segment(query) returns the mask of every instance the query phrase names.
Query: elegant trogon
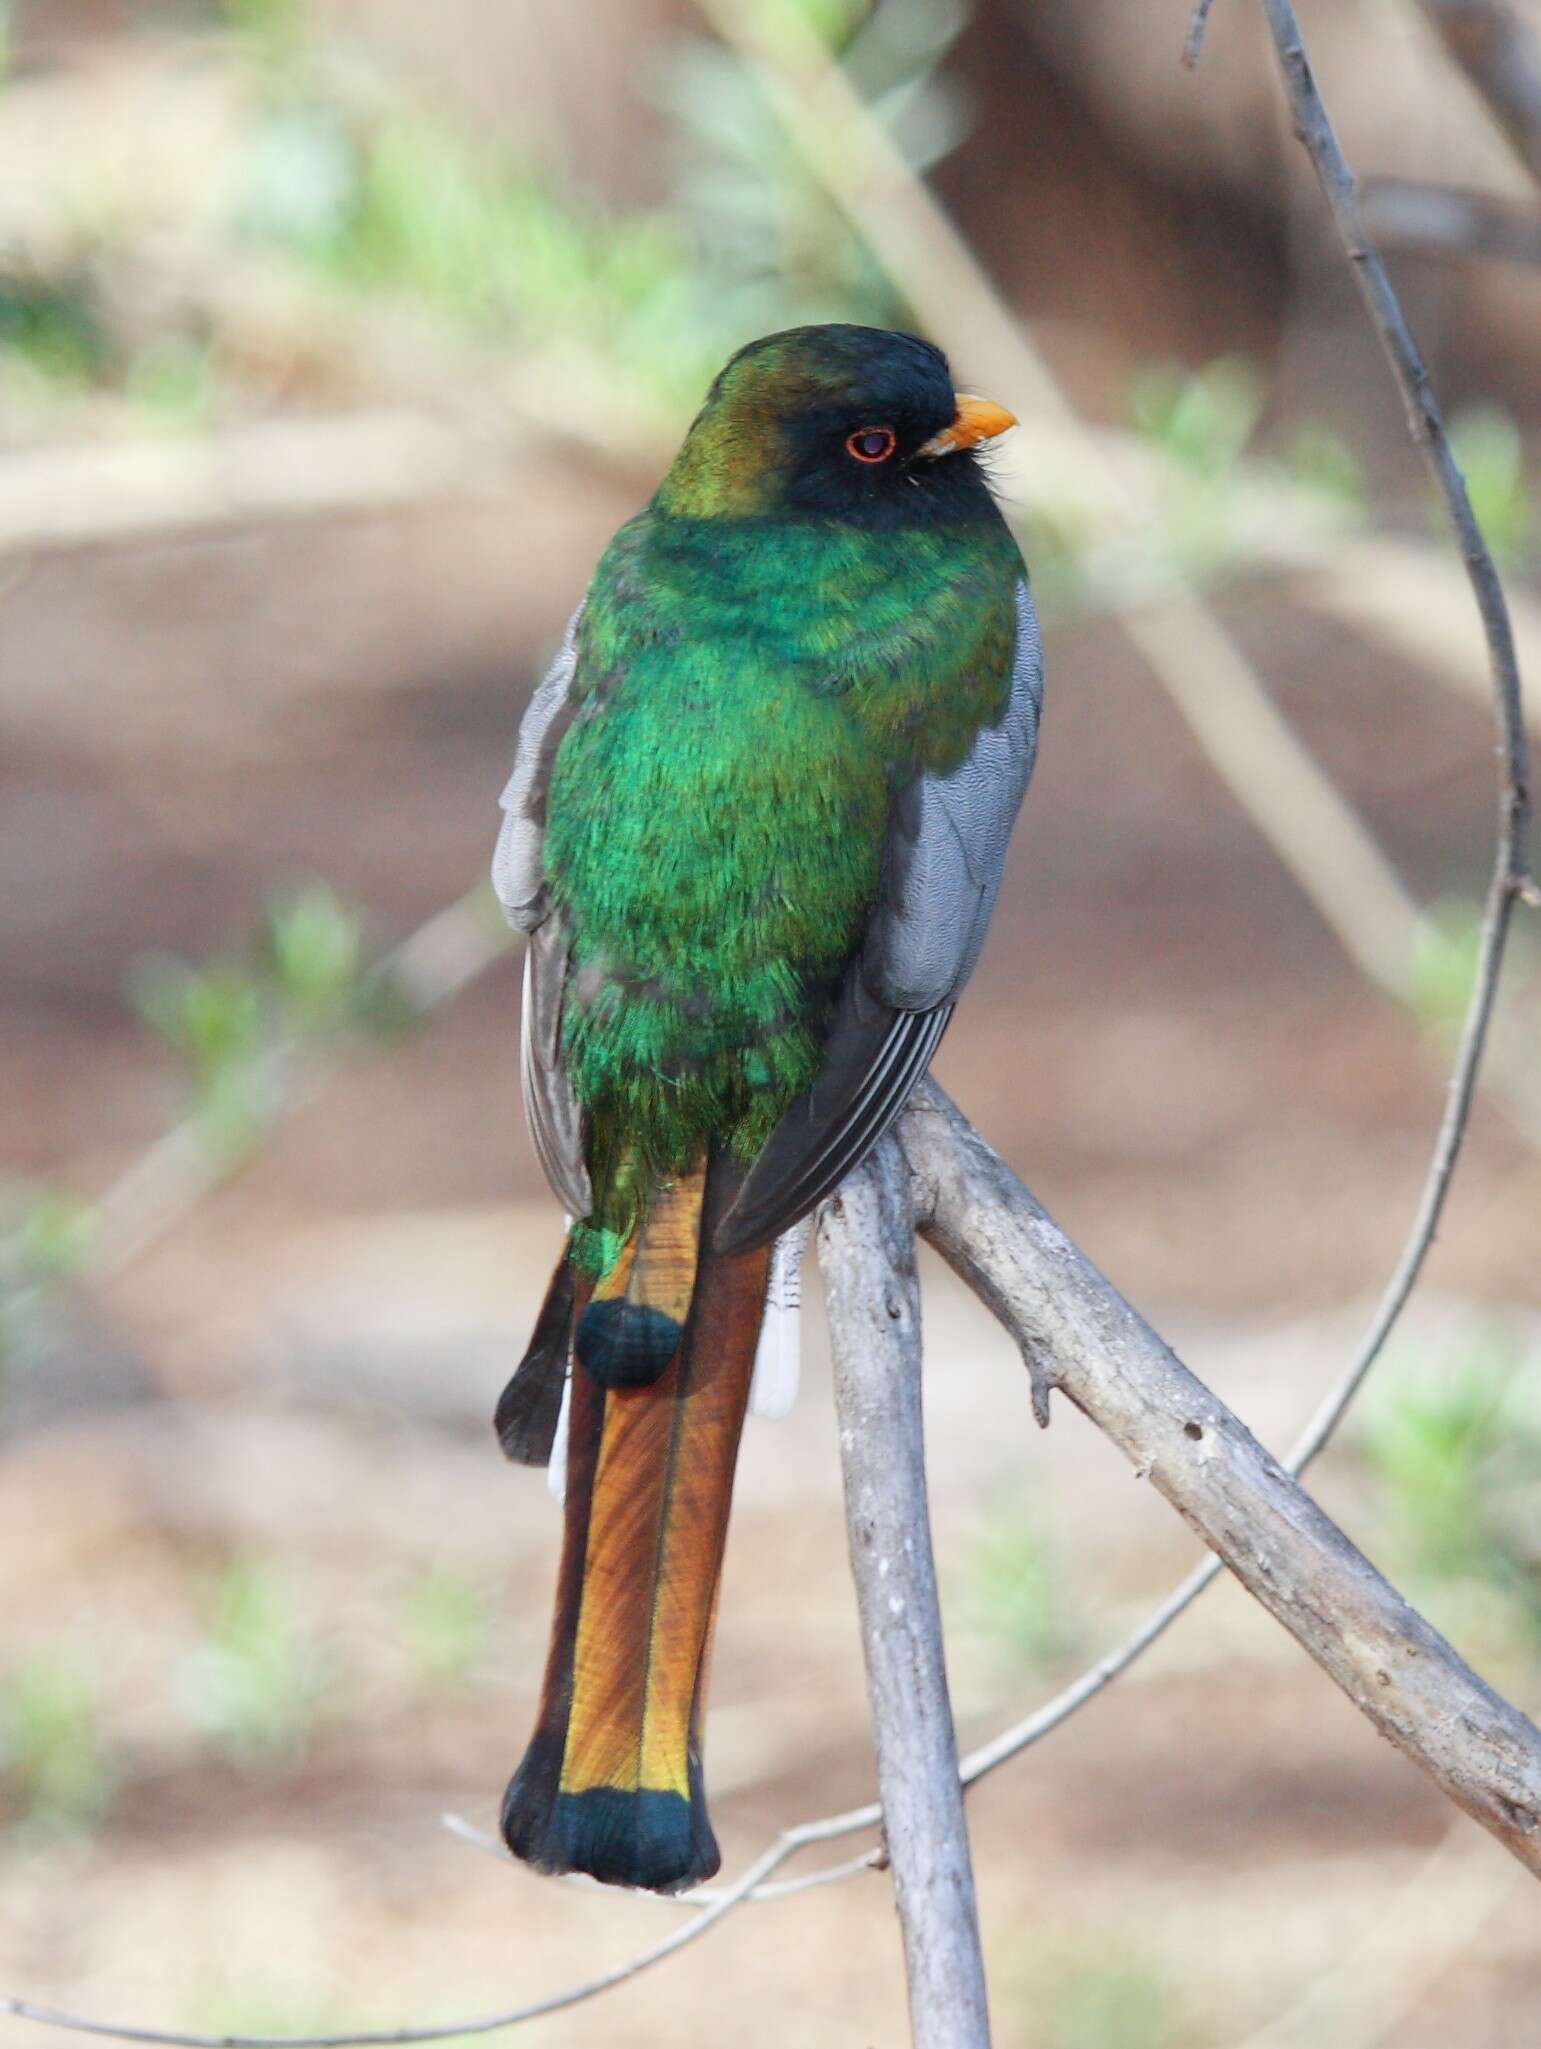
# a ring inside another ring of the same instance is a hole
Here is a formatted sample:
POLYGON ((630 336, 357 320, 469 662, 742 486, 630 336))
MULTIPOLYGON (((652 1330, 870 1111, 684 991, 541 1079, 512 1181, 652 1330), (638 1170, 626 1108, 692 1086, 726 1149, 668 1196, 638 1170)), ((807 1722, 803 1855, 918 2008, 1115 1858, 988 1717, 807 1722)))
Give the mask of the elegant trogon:
POLYGON ((700 1735, 705 1678, 735 1465, 774 1258, 894 1121, 932 1056, 979 954, 1035 749, 1042 691, 1040 644, 1023 564, 980 464, 981 446, 1015 423, 1002 407, 955 391, 940 351, 905 334, 834 324, 775 333, 740 350, 717 378, 657 494, 612 540, 523 721, 493 869, 498 897, 527 940, 521 1083, 545 1176, 573 1221, 529 1348, 498 1408, 498 1430, 510 1457, 543 1464, 565 1434, 565 1535, 538 1726, 503 1804, 511 1850, 541 1868, 667 1892, 712 1874, 719 1860, 701 1789, 700 1735))

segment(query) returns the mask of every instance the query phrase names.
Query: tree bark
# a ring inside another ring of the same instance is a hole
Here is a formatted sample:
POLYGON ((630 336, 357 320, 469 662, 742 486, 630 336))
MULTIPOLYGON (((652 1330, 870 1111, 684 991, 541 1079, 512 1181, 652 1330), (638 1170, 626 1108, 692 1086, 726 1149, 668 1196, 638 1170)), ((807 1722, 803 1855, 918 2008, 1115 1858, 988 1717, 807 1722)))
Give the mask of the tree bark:
POLYGON ((946 1674, 927 1501, 922 1425, 920 1309, 908 1171, 890 1136, 822 1211, 817 1242, 826 1282, 849 1541, 871 1705, 884 1830, 904 1948, 914 2049, 989 2049, 989 2028, 974 1886, 946 1674))
POLYGON ((1054 1224, 1023 1184, 976 1133, 934 1083, 926 1082, 899 1127, 921 1230, 1015 1337, 1032 1372, 1041 1413, 1050 1383, 1102 1428, 1377 1728, 1531 1870, 1541 1876, 1541 1730, 1485 1684, 1434 1629, 1412 1609, 1223 1403, 1206 1388, 1054 1224))

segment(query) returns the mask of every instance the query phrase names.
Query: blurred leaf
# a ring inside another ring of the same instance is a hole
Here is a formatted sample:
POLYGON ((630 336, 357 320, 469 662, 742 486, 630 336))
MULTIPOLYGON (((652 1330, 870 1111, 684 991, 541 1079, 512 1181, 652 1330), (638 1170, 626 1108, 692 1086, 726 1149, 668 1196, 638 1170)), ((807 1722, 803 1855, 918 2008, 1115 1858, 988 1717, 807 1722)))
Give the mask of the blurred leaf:
POLYGON ((165 335, 146 344, 133 358, 124 381, 126 394, 163 424, 192 428, 206 425, 211 415, 214 383, 210 345, 181 335, 165 335))
POLYGON ((178 1689, 189 1718, 229 1760, 245 1771, 265 1771, 292 1764, 305 1754, 317 1724, 337 1687, 333 1661, 299 1621, 290 1588, 274 1566, 244 1557, 228 1565, 214 1591, 204 1647, 183 1663, 178 1689))
POLYGON ((1541 1644, 1541 1388, 1534 1359, 1498 1320, 1474 1318, 1441 1346, 1401 1349, 1368 1392, 1356 1432, 1377 1487, 1391 1542, 1426 1589, 1449 1586, 1450 1599, 1435 1606, 1462 1616, 1465 1630, 1480 1616, 1490 1628, 1507 1623, 1541 1644))
POLYGON ((63 1188, 44 1188, 31 1194, 24 1206, 11 1243, 20 1270, 42 1283, 53 1283, 73 1277, 89 1256, 96 1218, 90 1205, 63 1188))
POLYGON ((46 380, 67 386, 90 385, 106 377, 113 359, 112 345, 87 284, 81 279, 38 277, 14 273, 0 275, 0 350, 13 352, 46 380))
POLYGON ((801 20, 832 49, 841 50, 862 18, 869 10, 872 0, 762 0, 761 17, 769 17, 772 27, 778 13, 801 20))
POLYGON ((288 1022, 299 1031, 329 1030, 350 1019, 358 1006, 364 920, 324 883, 314 882, 272 903, 268 913, 268 942, 280 1003, 288 1022))
POLYGON ((424 1572, 408 1589, 402 1605, 401 1619, 404 1641, 422 1678, 434 1686, 458 1686, 471 1680, 485 1660, 492 1636, 492 1607, 483 1589, 463 1574, 440 1564, 424 1572))
POLYGON ((83 1668, 71 1658, 38 1654, 15 1665, 0 1680, 0 1782, 5 1785, 4 1801, 26 1823, 49 1829, 87 1829, 101 1820, 111 1805, 116 1777, 101 1738, 95 1688, 83 1668))
POLYGON ((1356 454, 1341 437, 1319 424, 1305 424, 1297 430, 1285 453, 1285 466, 1294 483, 1356 510, 1364 505, 1365 489, 1363 470, 1356 454))
POLYGON ((1511 564, 1523 555, 1532 532, 1532 510, 1521 439, 1512 417, 1494 405, 1473 405, 1454 415, 1449 427, 1452 452, 1465 479, 1474 512, 1489 547, 1501 565, 1511 564))
POLYGON ((4 1189, 0 1209, 0 1393, 11 1375, 35 1368, 58 1340, 58 1291, 82 1268, 91 1253, 95 1224, 95 1210, 65 1190, 22 1186, 4 1189))
POLYGON ((1049 2049, 1162 2049, 1176 2040, 1171 1989, 1159 1971, 1137 1960, 1100 1956, 1071 1965, 1051 1980, 1041 2000, 1045 2031, 1043 2038, 1049 2049))
POLYGON ((142 957, 130 971, 130 993, 144 1020, 201 1080, 232 1063, 255 1056, 262 1043, 263 1017, 260 991, 250 972, 230 961, 218 961, 199 969, 171 955, 155 954, 142 957))
POLYGON ((1013 1492, 994 1503, 981 1519, 966 1552, 957 1583, 957 1603, 961 1625, 988 1645, 993 1655, 1008 1665, 1034 1672, 1053 1667, 1075 1648, 1075 1635, 1061 1591, 1061 1574, 1050 1529, 1041 1514, 1013 1492))
POLYGON ((229 27, 254 45, 268 59, 281 62, 290 59, 304 38, 308 25, 308 0, 220 0, 221 10, 229 27))
POLYGON ((1479 903, 1448 897, 1431 906, 1426 916, 1426 930, 1416 946, 1412 967, 1412 1006, 1421 1026, 1443 1044, 1460 1028, 1475 978, 1481 945, 1482 907, 1479 903))
MULTIPOLYGON (((797 150, 753 77, 733 53, 704 38, 686 37, 675 43, 655 87, 655 97, 676 126, 673 201, 693 243, 691 322, 702 358, 716 360, 755 334, 780 326, 830 319, 904 325, 907 317, 895 290, 797 150)), ((966 102, 939 67, 968 14, 958 0, 891 0, 872 10, 839 4, 816 10, 815 25, 840 56, 844 70, 913 168, 924 171, 955 147, 970 126, 966 102)))
POLYGON ((1264 410, 1264 384, 1254 365, 1240 358, 1222 356, 1193 374, 1169 364, 1148 366, 1137 375, 1131 396, 1131 416, 1136 427, 1181 465, 1205 477, 1217 476, 1233 466, 1243 453, 1264 410))

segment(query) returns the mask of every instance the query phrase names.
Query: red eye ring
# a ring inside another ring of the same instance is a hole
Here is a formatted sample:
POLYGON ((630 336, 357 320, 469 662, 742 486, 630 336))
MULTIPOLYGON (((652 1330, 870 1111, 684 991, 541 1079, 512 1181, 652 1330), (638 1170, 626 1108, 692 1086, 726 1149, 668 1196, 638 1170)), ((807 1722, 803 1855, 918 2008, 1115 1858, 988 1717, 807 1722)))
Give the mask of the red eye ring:
POLYGON ((847 437, 845 445, 848 452, 854 459, 865 464, 874 465, 887 460, 894 452, 896 445, 896 434, 884 425, 855 430, 847 437))

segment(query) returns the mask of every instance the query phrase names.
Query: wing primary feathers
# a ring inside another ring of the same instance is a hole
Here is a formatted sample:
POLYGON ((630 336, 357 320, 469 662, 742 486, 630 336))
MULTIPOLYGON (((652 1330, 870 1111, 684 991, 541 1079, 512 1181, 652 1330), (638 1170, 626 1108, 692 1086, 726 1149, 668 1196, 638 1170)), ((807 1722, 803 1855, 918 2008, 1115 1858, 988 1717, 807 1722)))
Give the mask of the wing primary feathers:
POLYGON ((789 1111, 747 1177, 743 1190, 715 1234, 714 1245, 723 1252, 743 1251, 780 1234, 836 1189, 897 1117, 933 1055, 950 1018, 951 1004, 933 1011, 892 1014, 875 1058, 858 1066, 855 1094, 828 1107, 819 1100, 845 1048, 836 1048, 825 1076, 789 1111))
POLYGON ((532 1140, 549 1185, 572 1217, 586 1217, 592 1206, 592 1188, 584 1160, 583 1116, 560 1060, 560 1018, 568 949, 565 931, 555 916, 531 933, 525 957, 521 1035, 521 1089, 532 1140))

